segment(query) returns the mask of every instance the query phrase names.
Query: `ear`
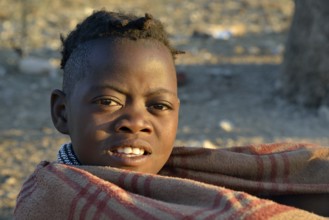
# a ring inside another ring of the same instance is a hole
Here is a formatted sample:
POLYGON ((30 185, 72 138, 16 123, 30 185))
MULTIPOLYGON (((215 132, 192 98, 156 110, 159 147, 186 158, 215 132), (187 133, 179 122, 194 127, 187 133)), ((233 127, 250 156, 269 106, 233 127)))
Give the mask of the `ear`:
POLYGON ((51 115, 53 123, 56 129, 60 132, 64 134, 69 134, 68 123, 67 116, 67 112, 66 97, 65 93, 60 90, 57 89, 52 92, 51 97, 51 115))

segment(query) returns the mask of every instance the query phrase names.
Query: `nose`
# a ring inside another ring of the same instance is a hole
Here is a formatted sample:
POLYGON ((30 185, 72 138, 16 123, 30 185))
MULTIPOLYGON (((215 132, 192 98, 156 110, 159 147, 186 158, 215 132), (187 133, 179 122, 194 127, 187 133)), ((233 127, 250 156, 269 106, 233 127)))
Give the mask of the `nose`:
POLYGON ((115 131, 119 133, 129 133, 136 134, 141 132, 144 133, 152 133, 152 127, 148 121, 147 122, 146 116, 139 112, 130 112, 122 117, 118 119, 118 120, 115 125, 115 131))

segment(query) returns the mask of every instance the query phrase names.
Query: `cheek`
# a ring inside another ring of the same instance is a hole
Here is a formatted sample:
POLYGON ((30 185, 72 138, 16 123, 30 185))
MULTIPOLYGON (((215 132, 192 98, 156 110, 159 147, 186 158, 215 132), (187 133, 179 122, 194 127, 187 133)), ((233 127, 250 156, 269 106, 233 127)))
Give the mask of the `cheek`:
POLYGON ((85 126, 85 129, 88 136, 93 137, 97 140, 101 140, 100 141, 107 138, 110 134, 111 133, 112 121, 106 118, 98 116, 95 116, 91 117, 88 123, 82 126, 85 126))
POLYGON ((87 139, 91 137, 95 138, 96 139, 100 139, 106 133, 105 130, 105 125, 104 120, 96 115, 86 113, 84 114, 78 114, 73 123, 75 124, 76 130, 78 130, 80 134, 79 134, 83 139, 87 139))
POLYGON ((177 115, 170 117, 170 119, 163 120, 163 122, 161 123, 159 123, 160 128, 159 128, 161 136, 162 142, 168 145, 172 145, 175 140, 176 135, 177 131, 178 122, 177 115))

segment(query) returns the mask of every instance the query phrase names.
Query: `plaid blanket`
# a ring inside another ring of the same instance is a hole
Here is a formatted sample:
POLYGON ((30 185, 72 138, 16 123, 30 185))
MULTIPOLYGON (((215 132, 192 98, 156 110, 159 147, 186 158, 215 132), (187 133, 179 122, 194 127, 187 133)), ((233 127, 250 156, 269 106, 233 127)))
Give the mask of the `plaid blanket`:
POLYGON ((296 144, 270 144, 263 145, 216 149, 179 147, 175 148, 168 162, 158 175, 139 173, 109 167, 89 166, 74 166, 57 163, 41 162, 33 173, 25 182, 18 197, 14 215, 16 219, 185 219, 324 219, 324 218, 301 209, 279 204, 273 201, 253 196, 265 196, 293 194, 329 194, 329 148, 312 145, 296 144))

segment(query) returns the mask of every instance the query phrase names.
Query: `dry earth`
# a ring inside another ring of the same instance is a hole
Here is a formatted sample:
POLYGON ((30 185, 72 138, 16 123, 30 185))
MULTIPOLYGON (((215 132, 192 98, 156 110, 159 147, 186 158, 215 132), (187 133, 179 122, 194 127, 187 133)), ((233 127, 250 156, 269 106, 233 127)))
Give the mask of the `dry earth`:
POLYGON ((0 74, 0 219, 11 219, 11 212, 23 180, 32 172, 36 164, 42 160, 55 160, 57 150, 61 144, 68 141, 67 137, 61 135, 53 128, 49 113, 49 95, 52 89, 60 87, 61 75, 57 68, 60 56, 58 34, 66 31, 75 26, 76 22, 97 7, 104 6, 111 10, 133 11, 138 14, 149 11, 165 23, 175 46, 187 51, 186 55, 180 56, 177 61, 177 71, 186 75, 186 83, 179 88, 181 103, 180 122, 176 145, 186 145, 212 147, 225 147, 255 143, 283 141, 304 141, 328 145, 329 120, 325 110, 319 111, 292 105, 281 99, 276 90, 279 75, 286 32, 289 27, 293 5, 291 0, 249 0, 231 1, 227 0, 161 1, 127 0, 121 5, 116 1, 90 1, 45 1, 41 4, 36 1, 30 0, 28 6, 27 21, 29 34, 25 39, 24 44, 20 43, 20 27, 19 16, 10 16, 13 11, 20 11, 19 1, 7 1, 0 2, 1 8, 8 6, 8 11, 1 12, 0 74), (29 56, 42 58, 54 66, 50 74, 25 74, 26 70, 16 67, 22 59, 11 49, 15 45, 22 45, 29 56))

